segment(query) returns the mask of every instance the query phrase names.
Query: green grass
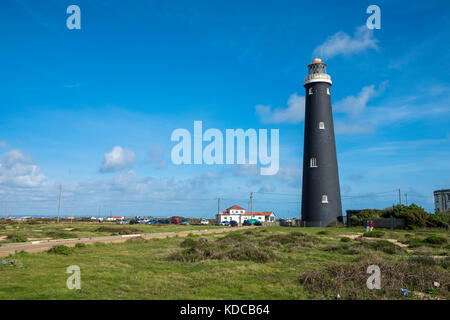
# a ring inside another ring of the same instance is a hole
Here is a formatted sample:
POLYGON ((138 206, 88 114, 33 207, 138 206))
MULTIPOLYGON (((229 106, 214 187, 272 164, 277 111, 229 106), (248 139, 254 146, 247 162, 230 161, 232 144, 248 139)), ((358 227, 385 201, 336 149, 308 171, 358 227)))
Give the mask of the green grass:
MULTIPOLYGON (((21 253, 0 259, 16 260, 23 264, 0 264, 0 299, 321 299, 334 298, 339 291, 344 299, 412 299, 416 297, 403 297, 395 286, 401 286, 425 293, 426 289, 434 297, 449 299, 448 247, 425 247, 413 248, 407 251, 385 240, 371 239, 341 241, 342 236, 364 233, 362 228, 313 228, 265 227, 248 230, 236 230, 229 233, 147 240, 141 239, 131 239, 124 243, 110 244, 100 243, 67 249, 59 247, 58 252, 29 254, 21 253), (369 276, 365 271, 369 264, 379 264, 382 270, 382 282, 387 290, 369 291, 365 282, 369 276), (67 290, 66 285, 67 275, 66 270, 69 265, 78 265, 81 270, 82 290, 67 290), (440 288, 431 290, 433 284, 431 278, 441 284, 440 288), (441 252, 442 259, 428 258, 441 252)), ((388 231, 397 234, 397 239, 404 239, 405 231, 388 231)), ((448 233, 434 231, 434 233, 448 239, 448 233)), ((415 231, 407 231, 415 237, 419 237, 415 231)))
POLYGON ((149 233, 174 232, 192 230, 199 230, 219 228, 223 227, 211 225, 175 225, 171 224, 153 225, 118 225, 113 222, 105 222, 101 223, 95 222, 82 222, 78 221, 71 223, 65 221, 58 224, 54 221, 43 220, 39 219, 31 220, 27 222, 20 222, 3 219, 0 219, 0 243, 22 242, 29 241, 57 239, 82 238, 87 237, 118 235, 137 233, 149 233))

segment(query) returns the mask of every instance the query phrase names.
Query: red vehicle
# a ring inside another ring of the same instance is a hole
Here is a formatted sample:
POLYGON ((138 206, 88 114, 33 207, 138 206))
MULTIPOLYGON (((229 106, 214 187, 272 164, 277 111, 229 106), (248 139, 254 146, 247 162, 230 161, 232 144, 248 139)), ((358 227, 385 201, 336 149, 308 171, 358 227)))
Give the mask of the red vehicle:
POLYGON ((174 217, 171 217, 170 222, 172 224, 179 224, 180 222, 180 218, 176 216, 172 216, 174 217))

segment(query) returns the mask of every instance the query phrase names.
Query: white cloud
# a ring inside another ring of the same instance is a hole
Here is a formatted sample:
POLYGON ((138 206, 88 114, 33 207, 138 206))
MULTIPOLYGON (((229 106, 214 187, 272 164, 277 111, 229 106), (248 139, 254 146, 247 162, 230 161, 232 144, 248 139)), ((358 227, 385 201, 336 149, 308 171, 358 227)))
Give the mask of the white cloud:
POLYGON ((336 33, 328 38, 324 43, 314 49, 313 54, 315 57, 319 57, 323 58, 328 59, 341 54, 344 55, 349 55, 361 52, 367 49, 378 49, 377 42, 379 41, 373 37, 373 30, 369 30, 365 25, 363 26, 357 27, 352 37, 346 33, 341 31, 336 33))
POLYGON ((256 113, 260 118, 261 122, 266 123, 289 123, 294 124, 300 122, 304 120, 305 112, 305 98, 294 93, 290 97, 287 103, 289 107, 285 108, 277 108, 272 111, 270 106, 258 105, 256 107, 256 113))
POLYGON ((30 159, 25 157, 19 150, 12 150, 5 153, 0 163, 0 184, 15 187, 36 187, 43 186, 47 179, 38 166, 34 165, 30 159))
POLYGON ((357 96, 349 96, 343 99, 336 103, 333 107, 334 111, 339 112, 343 112, 349 114, 353 118, 358 116, 366 109, 368 101, 374 97, 378 95, 384 90, 387 85, 387 81, 385 81, 379 85, 377 89, 375 85, 364 86, 357 96))
POLYGON ((136 160, 136 156, 133 151, 128 149, 124 149, 119 146, 115 146, 110 153, 105 153, 103 162, 100 168, 100 172, 112 172, 120 170, 126 168, 130 167, 134 164, 136 160))

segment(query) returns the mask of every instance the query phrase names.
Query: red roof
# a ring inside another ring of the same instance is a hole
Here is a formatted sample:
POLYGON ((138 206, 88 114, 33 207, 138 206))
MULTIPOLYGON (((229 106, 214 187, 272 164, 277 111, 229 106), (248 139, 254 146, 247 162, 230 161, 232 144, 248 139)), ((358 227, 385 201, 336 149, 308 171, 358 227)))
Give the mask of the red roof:
MULTIPOLYGON (((239 215, 246 216, 250 216, 254 215, 256 216, 260 215, 269 216, 274 213, 272 212, 251 212, 253 213, 246 212, 248 213, 241 214, 239 215)), ((225 211, 223 212, 215 215, 231 215, 225 211)))
POLYGON ((239 206, 235 205, 231 207, 226 209, 227 211, 230 210, 245 210, 245 209, 239 206))
POLYGON ((247 216, 258 215, 269 216, 274 213, 272 212, 254 212, 250 213, 248 212, 244 214, 241 215, 247 216))

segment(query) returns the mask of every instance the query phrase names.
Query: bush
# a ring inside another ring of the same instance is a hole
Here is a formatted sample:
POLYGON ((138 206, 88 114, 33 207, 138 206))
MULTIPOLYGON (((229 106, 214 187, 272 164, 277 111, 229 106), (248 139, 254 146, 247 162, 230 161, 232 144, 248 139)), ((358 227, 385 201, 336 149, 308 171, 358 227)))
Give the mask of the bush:
POLYGON ((424 292, 431 287, 434 281, 441 283, 441 287, 436 289, 436 294, 446 299, 450 298, 449 291, 450 275, 445 271, 437 269, 433 267, 407 261, 392 262, 377 258, 368 257, 361 261, 350 264, 335 264, 320 270, 311 270, 301 273, 299 277, 299 284, 305 287, 308 291, 312 298, 335 298, 338 292, 342 299, 378 299, 382 298, 395 299, 404 299, 399 288, 406 288, 410 291, 424 292), (368 277, 367 270, 368 266, 373 264, 379 266, 381 270, 381 276, 382 290, 369 290, 365 284, 368 277))
POLYGON ((423 240, 424 239, 420 238, 415 237, 413 238, 409 238, 407 242, 408 246, 412 248, 417 247, 424 245, 423 240))
POLYGON ((444 237, 443 236, 433 235, 434 236, 430 236, 424 239, 423 242, 429 244, 441 246, 447 244, 447 239, 444 237))
POLYGON ((60 255, 69 255, 73 252, 73 248, 67 247, 69 246, 61 245, 58 245, 54 246, 46 252, 60 255))
POLYGON ((378 251, 381 251, 389 254, 402 253, 404 252, 404 249, 397 245, 389 241, 385 240, 377 240, 375 241, 361 241, 361 243, 364 247, 378 251))
POLYGON ((73 234, 61 231, 49 231, 45 233, 47 237, 49 237, 55 239, 66 239, 75 237, 73 234))
POLYGON ((328 231, 325 230, 317 232, 317 235, 328 235, 331 233, 328 231))
POLYGON ((375 231, 364 232, 363 235, 365 237, 375 238, 379 238, 383 237, 385 233, 384 232, 379 230, 375 230, 375 231))
POLYGON ((450 221, 450 211, 445 212, 441 212, 437 211, 435 214, 431 214, 427 222, 427 226, 430 227, 449 229, 450 221))
POLYGON ((180 243, 180 246, 184 248, 190 247, 189 248, 196 246, 198 243, 194 239, 188 238, 186 239, 180 243))
MULTIPOLYGON (((211 243, 207 238, 199 238, 198 241, 188 238, 181 242, 180 245, 184 250, 172 254, 167 258, 183 262, 195 262, 210 259, 222 260, 251 261, 261 263, 278 260, 279 256, 261 242, 257 242, 253 241, 255 236, 259 237, 263 236, 253 232, 248 234, 240 233, 235 233, 229 234, 211 243)), ((292 241, 291 237, 287 236, 287 241, 292 241)))
POLYGON ((430 214, 426 212, 423 208, 414 204, 409 205, 411 206, 400 205, 396 205, 389 209, 384 212, 383 217, 388 218, 401 218, 405 219, 406 227, 410 229, 414 229, 418 227, 423 228, 421 227, 426 227, 428 219, 430 218, 430 214))
POLYGON ((107 226, 103 226, 98 228, 94 231, 98 232, 117 233, 120 235, 126 235, 133 234, 139 232, 140 232, 140 230, 136 228, 124 227, 117 227, 107 226))
POLYGON ((277 254, 267 248, 261 248, 254 246, 245 245, 245 246, 236 247, 231 250, 227 252, 226 257, 232 260, 245 261, 251 261, 261 263, 263 263, 277 260, 279 258, 277 254))
POLYGON ((27 242, 28 239, 25 236, 17 234, 8 234, 7 236, 7 240, 11 242, 27 242))
POLYGON ((86 246, 86 244, 84 243, 76 243, 75 246, 75 248, 80 249, 81 248, 85 248, 86 246))
POLYGON ((351 242, 351 238, 347 237, 342 237, 340 241, 343 242, 351 242))

